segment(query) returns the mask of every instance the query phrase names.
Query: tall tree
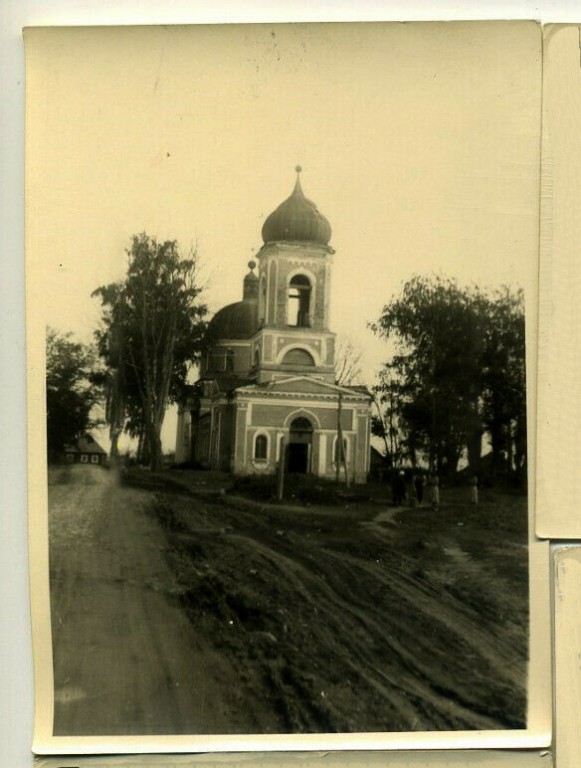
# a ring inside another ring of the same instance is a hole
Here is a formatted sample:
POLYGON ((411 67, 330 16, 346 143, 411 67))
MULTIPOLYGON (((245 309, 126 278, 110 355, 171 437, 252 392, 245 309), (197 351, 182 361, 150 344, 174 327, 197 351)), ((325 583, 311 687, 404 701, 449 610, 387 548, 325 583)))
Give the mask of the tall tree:
POLYGON ((492 444, 493 475, 516 475, 516 479, 523 485, 526 481, 527 455, 525 322, 523 290, 513 292, 505 287, 495 292, 490 301, 490 321, 488 327, 483 364, 484 368, 482 405, 483 419, 492 444))
POLYGON ((127 408, 131 406, 131 388, 128 384, 128 376, 121 351, 124 337, 123 319, 123 294, 122 283, 101 287, 93 295, 98 293, 101 298, 103 309, 102 326, 95 332, 95 336, 99 353, 107 365, 107 372, 105 385, 106 399, 105 413, 111 442, 110 455, 111 460, 116 461, 118 454, 118 440, 125 427, 126 414, 127 408))
POLYGON ((455 281, 441 276, 423 277, 415 276, 404 285, 400 296, 385 306, 378 321, 371 326, 374 332, 395 344, 395 355, 383 368, 384 381, 380 380, 377 390, 387 396, 385 380, 389 380, 391 390, 396 389, 398 417, 405 436, 403 442, 413 462, 418 453, 427 457, 431 468, 443 475, 453 475, 461 453, 467 448, 469 463, 475 472, 478 467, 484 430, 491 432, 494 452, 501 451, 502 436, 511 431, 510 444, 519 443, 519 458, 526 449, 526 435, 523 442, 522 429, 516 430, 515 424, 524 424, 524 369, 518 366, 507 376, 507 361, 524 360, 524 314, 521 300, 507 289, 490 296, 476 287, 462 288, 455 281))
POLYGON ((66 444, 72 443, 89 429, 102 423, 97 412, 97 406, 101 403, 102 395, 103 372, 98 368, 96 351, 91 347, 75 341, 71 332, 63 333, 47 326, 46 335, 46 396, 47 418, 47 450, 49 461, 58 460, 66 444))
POLYGON ((201 290, 197 277, 197 261, 195 252, 189 253, 187 258, 182 258, 176 241, 161 242, 143 233, 132 238, 131 247, 127 250, 128 264, 126 276, 122 282, 101 286, 92 294, 100 298, 103 307, 102 326, 97 335, 100 353, 106 361, 110 370, 110 395, 109 420, 112 430, 118 433, 121 424, 139 438, 142 446, 146 444, 151 468, 157 470, 162 467, 161 431, 168 403, 178 398, 185 386, 189 363, 197 358, 205 326, 206 306, 198 300, 201 290))
POLYGON ((372 414, 371 428, 372 434, 381 438, 384 443, 386 454, 386 463, 388 467, 399 467, 402 461, 409 452, 408 440, 404 425, 401 418, 402 406, 400 395, 401 389, 400 383, 396 378, 392 368, 388 365, 384 365, 379 373, 377 384, 373 388, 373 400, 374 410, 372 414))

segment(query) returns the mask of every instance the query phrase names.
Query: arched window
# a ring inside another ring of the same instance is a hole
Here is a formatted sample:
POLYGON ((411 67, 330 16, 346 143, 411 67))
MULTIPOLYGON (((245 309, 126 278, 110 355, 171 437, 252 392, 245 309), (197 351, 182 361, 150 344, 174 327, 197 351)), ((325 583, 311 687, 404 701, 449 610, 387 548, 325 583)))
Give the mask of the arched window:
POLYGON ((289 285, 288 304, 288 324, 293 326, 304 327, 310 327, 310 319, 309 315, 310 309, 311 285, 308 278, 303 275, 295 275, 291 280, 289 285))
POLYGON ((223 350, 218 346, 210 348, 208 355, 208 361, 207 370, 210 372, 218 372, 224 369, 224 354, 223 350))
POLYGON ((347 453, 348 445, 348 441, 344 437, 342 441, 343 449, 342 456, 340 451, 341 445, 338 437, 335 437, 334 446, 333 457, 333 461, 336 465, 339 461, 340 463, 347 462, 348 455, 347 453))
POLYGON ((315 366, 315 361, 309 352, 300 348, 295 348, 288 351, 284 356, 281 363, 285 365, 302 366, 315 366))
POLYGON ((234 369, 234 350, 231 348, 227 348, 225 355, 225 370, 228 372, 232 372, 234 369))
POLYGON ((254 459, 258 461, 266 461, 268 452, 268 440, 267 436, 263 434, 260 434, 256 436, 254 448, 254 459))

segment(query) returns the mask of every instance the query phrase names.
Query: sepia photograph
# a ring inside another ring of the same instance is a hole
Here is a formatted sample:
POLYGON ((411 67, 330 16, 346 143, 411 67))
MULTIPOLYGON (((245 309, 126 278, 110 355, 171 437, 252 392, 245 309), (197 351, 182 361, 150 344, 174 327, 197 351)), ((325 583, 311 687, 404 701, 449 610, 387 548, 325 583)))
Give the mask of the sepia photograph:
POLYGON ((546 546, 534 541, 535 416, 540 178, 541 36, 536 23, 459 22, 50 28, 25 30, 27 78, 26 218, 31 572, 37 701, 36 744, 119 746, 127 737, 186 737, 199 750, 284 743, 286 748, 390 745, 390 737, 409 737, 409 745, 478 745, 487 734, 500 733, 496 745, 532 745, 550 722, 550 664, 546 574, 546 546))

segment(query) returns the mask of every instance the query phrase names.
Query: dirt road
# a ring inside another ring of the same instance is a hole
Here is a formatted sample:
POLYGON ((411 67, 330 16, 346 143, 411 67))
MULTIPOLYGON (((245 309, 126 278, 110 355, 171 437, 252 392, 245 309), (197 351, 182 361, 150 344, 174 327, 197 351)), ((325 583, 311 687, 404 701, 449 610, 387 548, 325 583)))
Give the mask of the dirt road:
POLYGON ((240 707, 235 690, 236 671, 226 658, 217 655, 194 630, 179 604, 180 587, 168 566, 165 555, 166 542, 158 524, 144 511, 151 499, 148 493, 120 487, 113 472, 81 465, 53 472, 49 489, 50 525, 51 598, 55 686, 54 735, 202 733, 236 727, 240 707))
POLYGON ((155 493, 117 485, 107 471, 76 467, 56 477, 50 490, 52 583, 56 692, 55 733, 194 733, 442 730, 522 727, 525 721, 527 645, 527 569, 525 500, 484 502, 477 510, 458 504, 440 510, 389 510, 366 503, 331 509, 262 506, 234 498, 207 498, 171 492, 155 493))

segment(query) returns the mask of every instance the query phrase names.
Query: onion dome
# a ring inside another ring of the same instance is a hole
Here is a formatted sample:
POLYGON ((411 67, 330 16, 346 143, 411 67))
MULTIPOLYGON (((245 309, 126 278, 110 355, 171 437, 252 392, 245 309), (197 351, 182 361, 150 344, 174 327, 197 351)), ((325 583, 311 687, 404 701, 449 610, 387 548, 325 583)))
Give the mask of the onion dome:
POLYGON ((306 242, 327 245, 331 237, 331 227, 326 217, 321 214, 314 203, 305 197, 300 184, 300 178, 301 166, 296 166, 297 180, 292 194, 267 217, 262 228, 262 236, 264 243, 277 242, 306 242))
POLYGON ((258 329, 258 305, 256 301, 240 301, 224 307, 215 314, 208 326, 205 338, 206 343, 211 345, 223 339, 249 339, 258 329))
POLYGON ((247 263, 250 271, 244 278, 243 287, 243 300, 226 306, 219 310, 213 317, 208 326, 205 337, 205 342, 208 347, 222 340, 233 339, 249 339, 258 329, 258 303, 259 281, 254 271, 256 267, 256 261, 252 260, 247 263))

